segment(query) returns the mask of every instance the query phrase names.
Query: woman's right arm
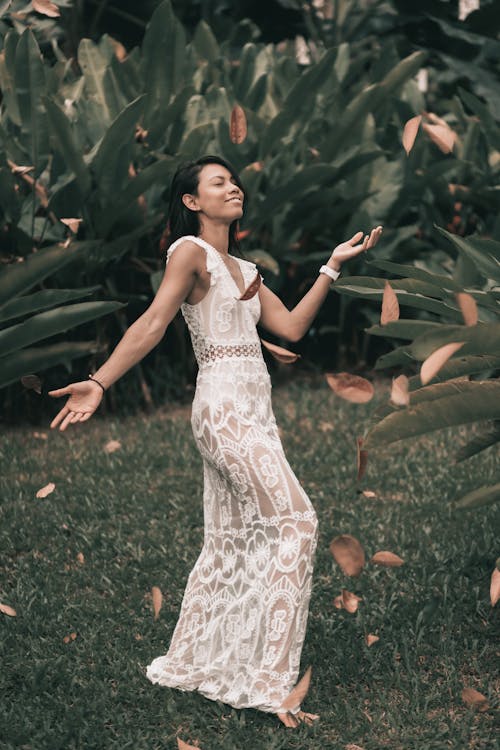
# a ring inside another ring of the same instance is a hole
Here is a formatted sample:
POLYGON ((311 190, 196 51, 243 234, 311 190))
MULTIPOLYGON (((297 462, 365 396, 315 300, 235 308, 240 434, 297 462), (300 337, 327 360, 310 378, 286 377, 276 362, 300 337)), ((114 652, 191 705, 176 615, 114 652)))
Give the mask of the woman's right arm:
MULTIPOLYGON (((132 367, 145 357, 162 339, 169 324, 192 289, 204 261, 205 251, 193 242, 186 240, 172 253, 159 288, 150 306, 127 330, 105 363, 94 373, 94 377, 107 389, 132 367)), ((86 380, 49 392, 52 397, 71 396, 51 424, 51 429, 59 425, 63 431, 70 422, 86 421, 97 408, 104 393, 97 383, 86 380)))

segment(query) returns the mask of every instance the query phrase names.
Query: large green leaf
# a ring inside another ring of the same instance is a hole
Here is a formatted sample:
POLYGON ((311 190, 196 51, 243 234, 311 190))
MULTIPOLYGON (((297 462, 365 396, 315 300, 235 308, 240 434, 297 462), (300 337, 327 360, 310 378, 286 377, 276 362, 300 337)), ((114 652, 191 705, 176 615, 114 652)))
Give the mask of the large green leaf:
POLYGON ((28 348, 0 358, 0 389, 18 380, 24 375, 39 372, 62 363, 68 365, 71 360, 99 351, 100 347, 97 342, 60 342, 49 346, 28 348))
POLYGON ((500 421, 493 421, 487 430, 476 436, 470 441, 459 449, 455 456, 455 460, 457 463, 467 459, 500 442, 500 421))
POLYGON ((43 290, 26 296, 22 296, 14 299, 0 307, 0 323, 25 315, 37 312, 71 301, 87 296, 98 289, 99 286, 76 289, 53 289, 43 290))
POLYGON ((34 169, 34 176, 38 177, 47 165, 49 157, 49 139, 47 118, 41 97, 45 94, 45 76, 44 67, 39 47, 33 34, 30 29, 26 29, 19 40, 16 52, 16 80, 17 98, 22 125, 23 140, 29 144, 30 156, 34 169))
POLYGON ((493 503, 500 500, 500 483, 493 485, 487 485, 476 489, 468 493, 455 501, 455 507, 458 509, 467 509, 493 503))
POLYGON ((422 392, 426 390, 426 400, 389 415, 368 431, 363 447, 369 450, 388 445, 400 440, 425 434, 442 428, 484 420, 500 418, 500 381, 456 381, 455 382, 434 385, 415 393, 422 397, 422 392))
POLYGON ((74 304, 56 308, 36 315, 23 322, 0 331, 0 351, 5 355, 19 350, 31 344, 68 330, 89 321, 107 314, 124 306, 124 304, 111 301, 99 301, 74 304))
POLYGON ((436 225, 439 232, 446 237, 467 257, 474 262, 479 270, 485 278, 489 278, 500 283, 500 243, 493 240, 470 236, 466 238, 451 233, 436 225))
POLYGON ((46 248, 30 255, 21 263, 14 263, 4 267, 0 280, 0 305, 27 291, 36 284, 41 282, 50 275, 74 260, 82 259, 90 252, 96 249, 100 242, 95 241, 87 241, 85 242, 75 242, 67 248, 56 245, 46 248))
POLYGON ((432 273, 413 265, 401 264, 385 260, 365 260, 366 265, 371 266, 394 273, 403 277, 416 279, 425 282, 441 287, 448 290, 459 292, 463 291, 462 286, 455 282, 453 278, 448 276, 432 273))
POLYGON ((420 320, 404 319, 401 319, 381 325, 375 325, 364 329, 367 334, 389 338, 398 338, 412 340, 423 333, 433 329, 440 328, 442 324, 435 322, 420 320))
POLYGON ((78 49, 78 62, 82 71, 84 76, 86 95, 87 100, 94 105, 93 111, 98 114, 99 120, 102 120, 103 132, 106 126, 110 124, 114 119, 117 114, 111 108, 109 98, 107 94, 106 87, 105 74, 109 64, 110 64, 102 49, 90 39, 81 39, 78 49))
POLYGON ((500 355, 500 323, 479 323, 474 326, 443 326, 437 330, 429 331, 418 336, 408 348, 409 351, 414 358, 421 361, 425 360, 433 351, 442 346, 449 343, 462 341, 466 342, 459 352, 460 356, 474 355, 500 355))
POLYGON ((69 170, 75 174, 77 183, 83 199, 87 196, 91 188, 91 177, 82 155, 82 151, 75 141, 72 130, 71 125, 66 116, 55 102, 45 96, 44 102, 52 131, 55 147, 62 155, 69 170))
MULTIPOLYGON (((500 369, 500 356, 484 355, 471 355, 466 357, 458 356, 452 359, 448 360, 430 382, 430 384, 441 383, 456 378, 474 374, 483 373, 500 369)), ((421 380, 420 375, 416 375, 409 378, 409 389, 413 390, 421 386, 421 380)))

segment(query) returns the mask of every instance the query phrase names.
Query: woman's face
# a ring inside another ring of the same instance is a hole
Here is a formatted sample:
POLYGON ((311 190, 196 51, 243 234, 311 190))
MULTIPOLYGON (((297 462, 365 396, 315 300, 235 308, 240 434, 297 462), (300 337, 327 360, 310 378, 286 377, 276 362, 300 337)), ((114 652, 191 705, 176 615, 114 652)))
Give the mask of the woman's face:
POLYGON ((197 195, 185 194, 182 199, 187 207, 198 212, 201 219, 203 215, 210 219, 222 221, 229 224, 243 215, 243 209, 244 193, 238 186, 235 179, 231 174, 228 169, 216 163, 204 165, 199 174, 199 179, 197 191, 197 195))

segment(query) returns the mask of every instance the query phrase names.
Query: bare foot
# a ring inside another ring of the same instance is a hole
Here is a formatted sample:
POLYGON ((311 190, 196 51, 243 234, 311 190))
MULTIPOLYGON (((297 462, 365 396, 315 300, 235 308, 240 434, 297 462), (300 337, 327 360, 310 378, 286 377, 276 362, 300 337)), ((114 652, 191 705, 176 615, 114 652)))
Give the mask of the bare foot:
POLYGON ((289 711, 277 714, 280 720, 288 727, 296 728, 300 723, 304 722, 309 725, 312 725, 314 721, 320 719, 319 715, 308 713, 301 710, 297 714, 293 714, 289 711))

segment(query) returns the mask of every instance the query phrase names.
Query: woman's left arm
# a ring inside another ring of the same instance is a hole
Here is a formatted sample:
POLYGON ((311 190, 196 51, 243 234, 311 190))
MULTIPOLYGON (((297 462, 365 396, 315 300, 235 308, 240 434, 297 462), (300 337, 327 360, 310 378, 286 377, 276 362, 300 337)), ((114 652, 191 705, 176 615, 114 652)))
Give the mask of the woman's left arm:
MULTIPOLYGON (((262 284, 259 290, 259 294, 261 305, 261 315, 259 323, 270 332, 289 341, 295 342, 300 340, 306 333, 317 314, 328 293, 332 280, 327 275, 322 273, 318 277, 310 289, 290 312, 279 298, 268 288, 262 284)), ((363 237, 363 232, 358 232, 349 240, 336 247, 326 265, 338 272, 343 262, 374 246, 377 242, 382 232, 382 226, 378 226, 371 231, 370 235, 366 235, 361 244, 356 244, 363 237)))

